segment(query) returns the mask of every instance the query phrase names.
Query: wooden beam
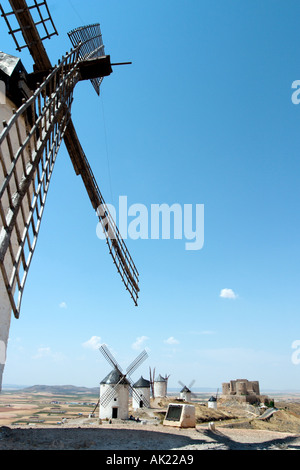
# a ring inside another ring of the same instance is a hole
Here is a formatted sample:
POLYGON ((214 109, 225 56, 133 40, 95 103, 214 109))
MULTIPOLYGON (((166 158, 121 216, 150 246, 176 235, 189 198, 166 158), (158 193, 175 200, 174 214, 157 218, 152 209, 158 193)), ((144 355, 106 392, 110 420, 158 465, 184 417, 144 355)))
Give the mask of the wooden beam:
POLYGON ((80 73, 81 77, 81 80, 85 80, 103 77, 108 76, 112 73, 112 69, 111 65, 110 56, 106 54, 106 56, 85 60, 80 61, 79 66, 80 73))
POLYGON ((27 45, 35 63, 35 70, 46 70, 51 68, 51 63, 44 47, 38 31, 35 24, 26 2, 25 0, 9 0, 11 6, 16 17, 22 32, 25 41, 27 45))

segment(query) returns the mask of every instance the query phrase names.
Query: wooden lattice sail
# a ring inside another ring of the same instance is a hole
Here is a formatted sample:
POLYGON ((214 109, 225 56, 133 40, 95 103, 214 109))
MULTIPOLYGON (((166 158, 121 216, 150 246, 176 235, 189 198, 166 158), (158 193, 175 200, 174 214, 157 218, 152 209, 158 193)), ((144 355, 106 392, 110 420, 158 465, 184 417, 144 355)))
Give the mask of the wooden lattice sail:
MULTIPOLYGON (((93 24, 91 25, 85 26, 77 28, 69 32, 68 35, 70 39, 73 46, 75 47, 79 45, 81 46, 79 52, 81 59, 88 60, 106 56, 105 55, 105 50, 102 38, 101 30, 99 24, 93 24)), ((90 80, 95 90, 98 95, 100 94, 100 86, 103 80, 103 77, 97 77, 90 80)))
MULTIPOLYGON (((52 66, 41 40, 51 37, 56 31, 45 0, 38 3, 34 0, 30 6, 23 0, 10 0, 12 11, 6 14, 1 6, 1 14, 5 19, 18 50, 27 46, 34 60, 34 73, 27 74, 19 59, 3 54, 0 58, 0 75, 2 65, 9 78, 9 89, 6 98, 6 102, 1 111, 4 128, 0 136, 0 291, 1 298, 0 313, 0 322, 4 324, 6 319, 9 330, 9 312, 13 311, 15 317, 19 317, 22 297, 31 261, 36 245, 50 182, 60 145, 64 142, 73 164, 76 174, 81 176, 93 208, 97 213, 105 234, 110 253, 124 284, 136 306, 139 292, 139 274, 115 223, 110 214, 80 142, 71 118, 71 109, 74 88, 79 81, 90 79, 98 94, 103 77, 112 73, 110 57, 105 54, 99 25, 93 25, 73 30, 69 35, 74 48, 64 56, 57 66, 52 66), (17 33, 22 34, 26 46, 20 45, 17 33), (11 16, 19 23, 17 28, 11 25, 11 16), (45 36, 41 37, 38 27, 44 28, 45 36), (43 16, 42 7, 44 7, 47 16, 43 16), (38 13, 37 20, 33 15, 34 11, 38 13)), ((2 338, 0 333, 0 344, 8 339, 2 338)))

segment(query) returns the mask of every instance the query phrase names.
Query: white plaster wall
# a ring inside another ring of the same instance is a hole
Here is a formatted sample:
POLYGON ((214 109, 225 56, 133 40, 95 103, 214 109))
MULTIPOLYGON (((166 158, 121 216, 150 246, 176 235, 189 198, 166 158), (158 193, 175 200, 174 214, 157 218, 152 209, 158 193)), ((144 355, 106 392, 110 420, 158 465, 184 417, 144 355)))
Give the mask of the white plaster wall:
MULTIPOLYGON (((150 388, 148 387, 146 388, 139 388, 135 389, 135 390, 136 394, 135 394, 133 394, 132 399, 132 405, 133 409, 139 409, 140 407, 140 401, 144 398, 146 399, 149 404, 150 404, 150 388), (136 395, 137 394, 140 398, 140 400, 137 399, 136 395)), ((143 407, 147 407, 148 406, 144 403, 143 407)))
POLYGON ((190 402, 191 400, 191 393, 189 392, 184 392, 180 393, 180 398, 186 401, 190 402))
POLYGON ((119 385, 116 393, 106 407, 101 405, 101 398, 106 392, 109 387, 110 390, 113 386, 106 384, 100 384, 100 394, 99 417, 101 419, 112 419, 112 408, 118 408, 118 419, 128 419, 129 395, 129 390, 128 386, 124 385, 119 385))
POLYGON ((217 402, 208 402, 208 408, 215 409, 217 409, 217 402))
POLYGON ((167 386, 166 382, 154 382, 154 393, 155 397, 166 397, 167 395, 167 386))

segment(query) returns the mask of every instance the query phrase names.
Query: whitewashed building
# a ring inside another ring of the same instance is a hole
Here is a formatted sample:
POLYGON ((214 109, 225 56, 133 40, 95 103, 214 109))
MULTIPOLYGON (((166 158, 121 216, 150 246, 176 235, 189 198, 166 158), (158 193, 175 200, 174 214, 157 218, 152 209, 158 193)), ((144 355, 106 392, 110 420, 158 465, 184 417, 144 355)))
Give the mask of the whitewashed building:
POLYGON ((184 386, 180 393, 180 398, 187 402, 189 402, 191 401, 192 393, 190 389, 186 386, 184 386))
POLYGON ((215 409, 217 409, 217 399, 213 396, 211 396, 208 401, 208 408, 215 409))
POLYGON ((122 379, 120 383, 119 382, 122 376, 120 372, 116 369, 114 369, 100 382, 100 388, 99 419, 120 419, 124 420, 128 419, 129 397, 129 383, 126 378, 122 379), (118 385, 114 394, 113 392, 113 388, 114 390, 116 383, 118 385), (106 399, 107 396, 110 399, 106 399))
POLYGON ((145 407, 147 407, 146 408, 150 406, 150 381, 146 380, 142 376, 133 386, 135 393, 133 393, 132 400, 132 405, 133 409, 139 409, 145 407))
POLYGON ((155 398, 162 397, 166 397, 167 395, 167 378, 165 378, 160 375, 154 380, 154 394, 155 398))

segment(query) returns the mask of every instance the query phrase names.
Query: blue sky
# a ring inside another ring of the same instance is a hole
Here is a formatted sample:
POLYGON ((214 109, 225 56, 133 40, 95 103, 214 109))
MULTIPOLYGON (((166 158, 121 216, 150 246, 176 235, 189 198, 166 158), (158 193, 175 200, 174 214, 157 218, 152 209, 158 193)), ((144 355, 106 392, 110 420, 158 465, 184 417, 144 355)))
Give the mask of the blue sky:
MULTIPOLYGON (((104 79, 99 99, 89 82, 77 84, 72 111, 73 120, 82 144, 106 201, 116 205, 120 196, 127 196, 129 204, 205 204, 205 244, 201 251, 185 251, 183 240, 127 240, 127 245, 140 272, 140 301, 136 309, 116 273, 105 243, 96 237, 97 220, 80 179, 75 174, 65 147, 61 147, 51 185, 38 243, 25 290, 20 319, 12 321, 4 383, 25 384, 65 384, 97 386, 110 369, 96 347, 105 342, 125 368, 145 346, 149 352, 149 358, 134 375, 133 379, 148 375, 149 365, 161 374, 170 374, 170 387, 195 380, 195 387, 220 388, 223 382, 239 378, 260 381, 261 389, 300 389, 300 366, 292 362, 292 344, 300 338, 299 315, 299 189, 300 107, 292 104, 292 81, 300 79, 299 24, 300 7, 297 1, 269 0, 169 0, 146 2, 134 0, 85 1, 69 0, 62 2, 49 0, 48 4, 60 36, 44 42, 53 65, 70 47, 67 31, 84 24, 100 22, 106 50, 113 62, 132 61, 131 66, 115 67, 112 75, 104 79), (232 289, 236 298, 220 297, 222 289, 232 289)), ((2 20, 1 50, 18 56, 2 20)), ((21 56, 28 71, 32 69, 31 59, 25 50, 21 56)))

